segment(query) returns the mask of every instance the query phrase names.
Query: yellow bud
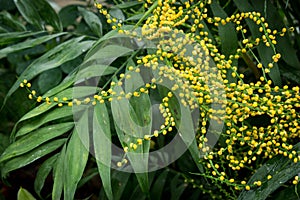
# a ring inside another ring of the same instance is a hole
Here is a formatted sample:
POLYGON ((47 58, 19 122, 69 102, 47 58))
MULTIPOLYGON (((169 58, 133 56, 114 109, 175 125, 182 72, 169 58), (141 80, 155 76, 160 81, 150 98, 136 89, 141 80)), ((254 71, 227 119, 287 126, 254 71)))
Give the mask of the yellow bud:
POLYGON ((256 184, 257 186, 261 186, 262 182, 261 184, 261 181, 257 181, 256 184))
POLYGON ((269 180, 273 177, 270 175, 268 175, 267 178, 269 180))
POLYGON ((120 167, 122 166, 122 163, 121 162, 117 162, 117 166, 120 167))
POLYGON ((150 140, 151 138, 151 136, 149 135, 145 135, 144 138, 146 140, 150 140))
POLYGON ((294 185, 298 184, 298 181, 297 180, 293 180, 292 182, 294 185))
POLYGON ((138 140, 137 138, 137 142, 140 146, 141 145, 143 140, 139 138, 138 140))
POLYGON ((42 101, 42 97, 40 95, 37 99, 37 102, 41 102, 42 101))
POLYGON ((136 150, 138 146, 136 145, 138 144, 133 144, 132 148, 135 150, 136 150))

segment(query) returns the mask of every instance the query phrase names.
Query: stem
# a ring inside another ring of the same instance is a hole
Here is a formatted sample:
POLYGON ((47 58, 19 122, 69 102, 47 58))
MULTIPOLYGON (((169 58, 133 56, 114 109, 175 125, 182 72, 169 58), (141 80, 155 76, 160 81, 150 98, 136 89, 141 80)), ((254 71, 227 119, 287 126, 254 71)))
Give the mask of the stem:
POLYGON ((133 29, 133 30, 139 26, 152 12, 157 6, 158 5, 158 1, 155 1, 154 3, 149 9, 141 18, 136 24, 133 29))

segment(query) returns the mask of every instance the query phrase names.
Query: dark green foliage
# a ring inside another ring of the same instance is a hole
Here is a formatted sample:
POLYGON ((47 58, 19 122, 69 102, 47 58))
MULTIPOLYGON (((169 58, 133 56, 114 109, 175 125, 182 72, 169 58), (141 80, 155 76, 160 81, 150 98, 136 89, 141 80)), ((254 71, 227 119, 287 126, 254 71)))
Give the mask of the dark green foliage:
MULTIPOLYGON (((166 88, 159 88, 159 92, 132 98, 129 102, 120 100, 112 103, 112 107, 105 104, 97 104, 92 112, 84 107, 76 110, 66 106, 59 108, 57 102, 50 104, 33 101, 27 98, 28 94, 24 89, 18 88, 24 79, 30 81, 34 90, 44 98, 57 96, 59 100, 86 97, 108 86, 120 74, 125 72, 125 68, 135 63, 135 54, 142 55, 141 44, 128 45, 129 38, 117 38, 117 30, 112 30, 105 18, 91 5, 70 5, 63 8, 57 14, 46 0, 0 0, 0 103, 2 108, 0 115, 0 161, 1 177, 3 181, 9 180, 11 173, 16 172, 24 173, 24 166, 30 165, 40 166, 33 179, 29 179, 30 187, 35 189, 29 192, 21 187, 17 195, 20 200, 26 199, 31 200, 36 196, 42 199, 73 199, 80 195, 75 192, 89 184, 93 184, 97 191, 90 190, 84 199, 91 195, 96 198, 105 199, 209 199, 209 191, 213 194, 214 187, 206 186, 207 181, 191 173, 202 173, 204 166, 199 161, 199 153, 196 141, 183 135, 182 142, 189 145, 188 151, 172 164, 155 172, 131 174, 119 171, 110 167, 117 164, 111 154, 109 142, 115 141, 120 148, 128 147, 135 138, 130 136, 127 143, 117 143, 124 136, 123 129, 115 124, 110 114, 121 108, 127 108, 129 113, 120 113, 117 119, 131 117, 136 123, 123 125, 134 132, 140 132, 141 136, 151 132, 152 118, 155 114, 151 112, 151 101, 166 95, 170 91, 166 88), (75 83, 82 83, 82 77, 102 76, 99 84, 74 87, 75 83), (88 135, 84 138, 93 138, 93 142, 82 140, 80 135, 83 131, 88 135), (186 180, 197 179, 197 184, 205 187, 193 187, 193 183, 186 180), (76 121, 72 116, 79 113, 84 117, 76 121), (108 65, 105 59, 113 59, 108 65), (45 195, 45 188, 51 190, 45 195), (84 130, 77 130, 76 125, 84 130), (140 126, 147 127, 142 130, 140 126), (100 136, 106 137, 105 141, 100 136)), ((299 11, 300 1, 296 0, 285 1, 236 0, 232 1, 213 1, 209 9, 213 16, 225 18, 233 13, 256 10, 262 13, 272 28, 279 29, 294 26, 296 30, 279 39, 276 48, 283 56, 280 62, 276 64, 269 75, 275 85, 289 84, 293 86, 300 84, 300 75, 299 48, 300 44, 299 27, 299 11)), ((300 172, 300 161, 296 164, 282 156, 278 156, 261 166, 252 177, 264 177, 272 170, 273 180, 259 189, 241 192, 238 199, 295 199, 299 198, 296 192, 300 193, 299 185, 284 187, 285 183, 300 172)), ((123 29, 131 30, 142 17, 146 18, 145 9, 140 1, 120 1, 121 3, 112 6, 109 12, 110 15, 128 23, 123 29)), ((238 49, 240 37, 231 23, 214 30, 209 25, 205 25, 214 41, 226 57, 238 49)), ((178 101, 169 101, 171 112, 177 117, 175 122, 182 125, 177 130, 186 133, 193 126, 192 121, 184 111, 178 113, 178 101)), ((148 154, 137 155, 133 154, 127 156, 132 165, 134 171, 148 171, 148 166, 139 163, 148 159, 148 154)), ((167 139, 158 137, 154 149, 150 141, 142 143, 138 153, 146 153, 167 143, 167 139)), ((264 64, 269 63, 273 53, 271 49, 260 45, 255 50, 264 64)), ((133 91, 135 86, 143 83, 143 77, 133 75, 126 83, 125 91, 133 91)), ((255 118, 250 119, 248 124, 268 124, 270 120, 262 115, 263 119, 255 118)), ((235 64, 245 65, 252 79, 255 79, 255 71, 251 71, 248 60, 244 60, 235 64)), ((253 39, 258 33, 254 23, 247 21, 253 39)), ((235 78, 231 77, 229 82, 237 82, 235 78)), ((18 182, 11 185, 19 187, 18 182)), ((299 152, 299 143, 295 148, 299 152)), ((4 199, 0 193, 0 200, 4 199)))

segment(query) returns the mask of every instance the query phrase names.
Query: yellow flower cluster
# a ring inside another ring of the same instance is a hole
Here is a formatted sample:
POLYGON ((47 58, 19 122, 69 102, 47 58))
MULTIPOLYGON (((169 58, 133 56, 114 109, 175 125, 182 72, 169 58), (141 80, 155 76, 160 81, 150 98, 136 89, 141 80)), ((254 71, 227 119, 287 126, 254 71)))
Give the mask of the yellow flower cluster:
POLYGON ((113 17, 109 14, 107 9, 103 8, 103 5, 101 3, 95 2, 94 6, 99 10, 99 14, 100 13, 106 17, 106 21, 108 24, 112 24, 112 29, 114 30, 121 27, 122 25, 122 20, 118 19, 113 17))
MULTIPOLYGON (((142 26, 142 37, 152 41, 157 41, 156 52, 144 56, 136 61, 137 67, 127 66, 127 74, 120 74, 117 82, 111 82, 109 89, 94 95, 94 99, 87 98, 82 101, 63 98, 44 98, 37 96, 35 91, 30 91, 29 98, 36 98, 37 102, 45 101, 49 103, 53 102, 61 106, 65 104, 69 106, 92 103, 92 105, 125 98, 138 97, 142 94, 148 94, 150 90, 156 89, 158 85, 168 81, 174 82, 167 95, 161 98, 160 111, 166 122, 151 134, 137 139, 124 148, 124 152, 133 151, 137 149, 146 141, 168 133, 175 129, 175 120, 169 105, 169 100, 174 97, 174 93, 178 94, 180 105, 187 106, 192 110, 200 109, 200 125, 197 135, 199 151, 205 155, 200 161, 205 166, 205 172, 201 175, 211 180, 229 198, 236 198, 234 190, 250 190, 263 184, 272 178, 272 174, 248 184, 248 180, 258 167, 278 154, 289 158, 295 163, 300 162, 300 154, 292 148, 300 139, 300 100, 299 87, 275 86, 268 75, 282 56, 276 50, 277 38, 283 36, 287 31, 286 27, 279 31, 270 29, 264 18, 257 12, 238 13, 223 19, 219 17, 209 17, 207 5, 211 4, 211 0, 196 1, 190 0, 179 6, 174 0, 158 0, 155 8, 142 26), (210 38, 205 25, 224 26, 229 23, 234 24, 237 32, 241 34, 240 48, 232 55, 226 56, 220 52, 220 45, 210 38), (150 69, 156 76, 150 82, 130 93, 119 92, 114 88, 123 84, 122 79, 130 79, 133 73, 140 73, 141 68, 150 69), (206 138, 207 128, 211 119, 224 123, 225 127, 220 136, 220 141, 211 149, 206 144, 210 141, 206 138), (251 55, 249 68, 254 72, 256 80, 249 82, 236 65, 238 59, 251 55), (254 50, 260 44, 272 49, 274 54, 268 63, 264 65, 256 54, 254 50), (247 36, 248 30, 245 24, 245 19, 251 20, 257 24, 257 28, 261 35, 255 38, 247 36), (231 189, 228 191, 223 188, 224 184, 231 189), (221 105, 218 109, 214 108, 213 104, 221 105), (237 81, 230 81, 230 78, 237 78, 237 81), (189 25, 188 20, 193 21, 192 25, 189 25)), ((94 4, 106 18, 108 23, 117 23, 113 28, 121 27, 117 19, 112 18, 100 4, 94 4)), ((186 177, 187 182, 209 194, 214 198, 219 198, 212 191, 186 177)), ((25 80, 19 86, 30 88, 30 84, 25 80)), ((148 8, 155 4, 148 0, 144 7, 148 8)), ((131 35, 132 32, 120 29, 122 33, 131 35)), ((127 163, 125 159, 116 165, 121 166, 127 163)), ((298 184, 298 175, 291 183, 298 184)))
POLYGON ((282 56, 276 51, 277 37, 283 36, 288 29, 284 28, 280 31, 270 29, 268 24, 259 12, 238 13, 224 19, 217 17, 208 17, 206 5, 211 1, 186 2, 185 7, 177 6, 172 1, 158 1, 158 6, 153 12, 153 16, 149 17, 142 28, 142 33, 147 39, 154 40, 160 38, 168 38, 160 41, 156 54, 144 56, 142 64, 149 66, 154 70, 159 69, 159 74, 177 83, 174 87, 179 88, 183 91, 180 95, 182 105, 188 105, 191 109, 199 108, 201 112, 201 121, 202 127, 199 128, 199 147, 201 151, 207 154, 202 162, 206 165, 206 174, 202 174, 215 182, 221 182, 238 190, 244 189, 249 190, 253 187, 259 187, 264 182, 272 178, 269 174, 266 180, 258 180, 250 185, 246 184, 249 177, 243 177, 244 170, 252 172, 259 167, 258 162, 263 163, 279 154, 287 157, 295 163, 299 162, 300 158, 299 153, 293 150, 293 144, 296 144, 300 137, 299 114, 300 103, 299 87, 289 88, 285 86, 281 88, 273 84, 268 75, 282 56), (204 21, 217 27, 232 23, 236 25, 236 31, 242 34, 241 48, 236 49, 236 53, 227 57, 219 52, 219 47, 208 37, 209 33, 204 28, 204 21), (208 142, 205 137, 207 120, 219 117, 220 121, 224 121, 226 129, 220 138, 224 139, 224 144, 219 143, 209 152, 210 148, 204 145, 208 142), (245 83, 245 75, 239 72, 238 66, 234 66, 235 61, 249 54, 253 57, 254 70, 257 82, 245 83), (262 44, 273 50, 274 54, 269 62, 264 66, 252 49, 262 44), (246 35, 248 31, 243 22, 247 18, 256 23, 261 36, 256 38, 246 35), (223 110, 214 110, 209 106, 214 103, 227 103, 223 110), (232 71, 229 76, 238 78, 238 82, 229 82, 228 77, 228 71, 232 71), (192 57, 187 54, 187 45, 193 46, 192 57), (211 59, 215 62, 218 70, 216 72, 211 66, 211 59), (264 119, 264 124, 255 124, 255 119, 264 119), (194 23, 189 27, 185 22, 189 19, 193 19, 194 23), (222 89, 218 90, 215 88, 225 88, 225 94, 221 94, 222 89), (163 65, 159 62, 172 63, 171 65, 163 65), (216 87, 210 88, 209 82, 216 87))

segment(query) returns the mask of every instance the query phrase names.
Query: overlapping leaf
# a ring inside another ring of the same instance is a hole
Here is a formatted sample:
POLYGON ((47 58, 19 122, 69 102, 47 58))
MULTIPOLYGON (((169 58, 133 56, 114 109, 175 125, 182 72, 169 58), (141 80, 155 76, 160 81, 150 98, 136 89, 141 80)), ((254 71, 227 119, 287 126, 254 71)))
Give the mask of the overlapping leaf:
POLYGON ((18 169, 27 165, 33 162, 50 153, 57 149, 61 146, 66 142, 66 139, 57 139, 42 145, 29 152, 19 156, 7 161, 2 167, 1 170, 2 177, 4 177, 11 171, 18 169))
POLYGON ((14 0, 15 3, 18 9, 25 19, 30 23, 42 30, 45 29, 45 25, 50 25, 57 31, 62 31, 62 26, 58 16, 55 11, 46 0, 37 0, 33 1, 29 0, 14 0))
POLYGON ((57 160, 58 156, 58 154, 55 154, 55 155, 48 159, 40 166, 34 182, 34 188, 36 193, 41 197, 41 190, 42 190, 45 183, 45 181, 48 176, 52 170, 54 165, 57 160))
MULTIPOLYGON (((290 158, 279 155, 268 162, 258 169, 254 175, 250 179, 247 184, 253 184, 254 182, 263 178, 265 182, 259 187, 253 189, 249 191, 244 190, 239 196, 238 200, 253 200, 251 199, 263 200, 267 198, 269 194, 270 194, 289 180, 300 173, 300 162, 294 163, 290 158), (266 181, 266 177, 269 175, 273 175, 271 179, 266 181)), ((294 146, 295 151, 300 151, 300 143, 294 146)))
POLYGON ((109 199, 113 199, 113 196, 111 184, 111 163, 112 155, 111 144, 112 146, 111 139, 111 135, 109 117, 107 109, 105 105, 106 104, 97 104, 94 109, 93 128, 93 138, 94 150, 97 164, 99 173, 101 178, 104 189, 108 198, 109 199))
POLYGON ((52 49, 39 58, 29 65, 10 89, 7 94, 5 98, 4 103, 5 105, 6 100, 14 93, 19 86, 20 83, 25 79, 30 80, 39 74, 47 70, 56 68, 57 67, 66 62, 75 58, 80 55, 88 49, 90 48, 93 43, 93 41, 86 41, 80 42, 83 38, 84 37, 81 37, 77 38, 71 39, 63 43, 52 49))
POLYGON ((43 36, 33 39, 27 40, 23 42, 10 46, 7 47, 0 50, 0 59, 6 56, 7 56, 7 54, 18 51, 25 49, 30 48, 45 42, 63 35, 66 33, 60 33, 56 34, 43 36))
POLYGON ((78 7, 79 12, 81 13, 85 21, 93 32, 99 37, 101 37, 103 33, 102 32, 102 24, 97 15, 92 12, 80 7, 78 7))
POLYGON ((64 177, 63 182, 64 199, 74 199, 75 192, 78 184, 83 174, 85 167, 87 163, 89 152, 89 138, 89 134, 88 111, 85 111, 81 117, 76 125, 72 134, 69 142, 66 149, 66 155, 65 153, 63 176, 64 177))
POLYGON ((12 158, 28 152, 33 149, 39 146, 45 142, 61 135, 65 133, 71 129, 74 125, 74 123, 72 122, 68 122, 66 123, 62 123, 48 126, 37 130, 33 132, 29 135, 23 137, 11 144, 3 153, 0 158, 0 162, 2 162, 12 158))

